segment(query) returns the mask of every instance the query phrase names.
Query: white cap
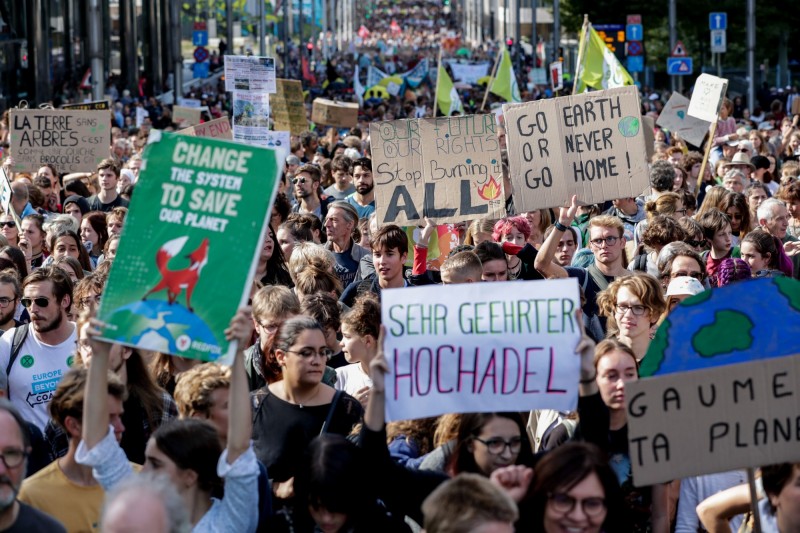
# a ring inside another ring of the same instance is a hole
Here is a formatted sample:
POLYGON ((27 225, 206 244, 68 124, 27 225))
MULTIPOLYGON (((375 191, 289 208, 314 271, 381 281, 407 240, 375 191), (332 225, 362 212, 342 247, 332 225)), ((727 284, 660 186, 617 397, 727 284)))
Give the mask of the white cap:
POLYGON ((695 278, 688 276, 680 276, 671 280, 668 287, 666 295, 667 297, 671 296, 688 295, 693 296, 705 290, 702 284, 695 278))

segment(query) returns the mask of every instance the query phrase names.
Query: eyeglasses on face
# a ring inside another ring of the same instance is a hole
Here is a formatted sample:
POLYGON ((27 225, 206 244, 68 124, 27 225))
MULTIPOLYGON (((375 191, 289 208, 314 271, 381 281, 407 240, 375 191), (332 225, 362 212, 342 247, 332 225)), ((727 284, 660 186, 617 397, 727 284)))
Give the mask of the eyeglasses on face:
POLYGON ((635 316, 643 316, 648 309, 643 305, 635 305, 617 304, 615 307, 616 312, 619 316, 623 316, 629 311, 635 316))
POLYGON ((290 350, 286 350, 287 352, 299 355, 305 359, 310 359, 317 356, 324 359, 328 359, 333 356, 333 351, 328 348, 321 348, 320 350, 316 351, 310 348, 305 348, 298 351, 290 350))
POLYGON ((44 308, 49 307, 50 299, 46 297, 41 297, 31 298, 23 297, 21 300, 22 305, 26 308, 30 308, 33 303, 40 308, 44 308))
POLYGON ((684 242, 690 246, 695 247, 700 247, 704 245, 706 241, 702 240, 685 240, 684 242))
POLYGON ((81 307, 88 307, 94 304, 100 304, 102 296, 101 294, 97 294, 97 295, 80 299, 78 302, 81 307))
POLYGON ((11 469, 20 466, 28 455, 24 450, 20 449, 7 449, 0 452, 0 459, 4 464, 6 468, 11 469))
POLYGON ((679 271, 671 273, 670 277, 673 279, 679 277, 691 277, 698 280, 698 281, 702 281, 704 276, 701 272, 691 272, 679 271))
POLYGON ((522 439, 518 436, 507 441, 501 438, 491 438, 486 441, 474 436, 474 440, 485 445, 489 453, 495 455, 501 455, 507 446, 511 453, 515 454, 520 452, 522 443, 522 439))
POLYGON ((596 247, 600 248, 604 244, 608 246, 614 246, 620 238, 616 236, 608 236, 604 238, 599 238, 590 240, 590 243, 596 247))
POLYGON ((578 500, 568 494, 558 493, 552 493, 547 496, 553 509, 560 513, 567 514, 572 512, 576 505, 579 501, 584 514, 588 516, 597 516, 603 513, 606 508, 605 502, 603 498, 595 497, 578 500))
POLYGON ((291 183, 295 185, 299 183, 301 184, 305 184, 308 180, 304 177, 300 177, 302 178, 293 178, 291 183))
POLYGON ((0 308, 5 308, 9 306, 9 304, 10 304, 16 300, 16 298, 10 298, 0 297, 0 308))

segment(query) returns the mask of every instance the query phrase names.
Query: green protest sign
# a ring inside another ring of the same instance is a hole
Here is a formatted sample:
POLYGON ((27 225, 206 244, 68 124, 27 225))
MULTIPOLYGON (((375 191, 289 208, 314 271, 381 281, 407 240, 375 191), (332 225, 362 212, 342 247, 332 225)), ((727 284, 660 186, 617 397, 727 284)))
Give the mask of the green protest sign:
POLYGON ((217 360, 227 353, 229 348, 223 333, 238 307, 246 302, 277 185, 278 165, 274 150, 204 138, 153 132, 143 155, 144 160, 118 250, 98 314, 108 325, 102 333, 102 339, 144 349, 202 360, 217 360))

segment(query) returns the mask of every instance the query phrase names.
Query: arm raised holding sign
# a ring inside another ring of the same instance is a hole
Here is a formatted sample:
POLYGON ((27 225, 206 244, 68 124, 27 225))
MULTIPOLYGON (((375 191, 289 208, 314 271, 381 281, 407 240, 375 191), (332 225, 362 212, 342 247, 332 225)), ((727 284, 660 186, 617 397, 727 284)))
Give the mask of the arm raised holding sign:
POLYGON ((561 266, 554 262, 554 259, 559 246, 560 240, 564 232, 568 230, 574 219, 578 209, 577 196, 572 196, 569 207, 561 207, 559 210, 559 216, 556 222, 553 230, 541 246, 534 262, 534 268, 546 278, 550 279, 555 278, 564 278, 568 277, 567 271, 561 266))

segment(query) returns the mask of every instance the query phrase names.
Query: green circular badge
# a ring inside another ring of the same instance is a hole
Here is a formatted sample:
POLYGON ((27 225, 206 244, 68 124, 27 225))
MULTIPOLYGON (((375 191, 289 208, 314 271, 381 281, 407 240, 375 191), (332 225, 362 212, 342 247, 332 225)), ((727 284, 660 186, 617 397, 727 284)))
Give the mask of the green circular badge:
POLYGON ((628 116, 621 119, 618 124, 618 128, 621 134, 625 137, 633 137, 637 135, 640 129, 640 119, 632 116, 628 116))
POLYGON ((72 367, 74 362, 74 356, 70 355, 67 359, 67 365, 70 367, 72 367))
POLYGON ((24 355, 20 360, 20 364, 25 368, 30 368, 34 363, 34 357, 31 355, 24 355))

